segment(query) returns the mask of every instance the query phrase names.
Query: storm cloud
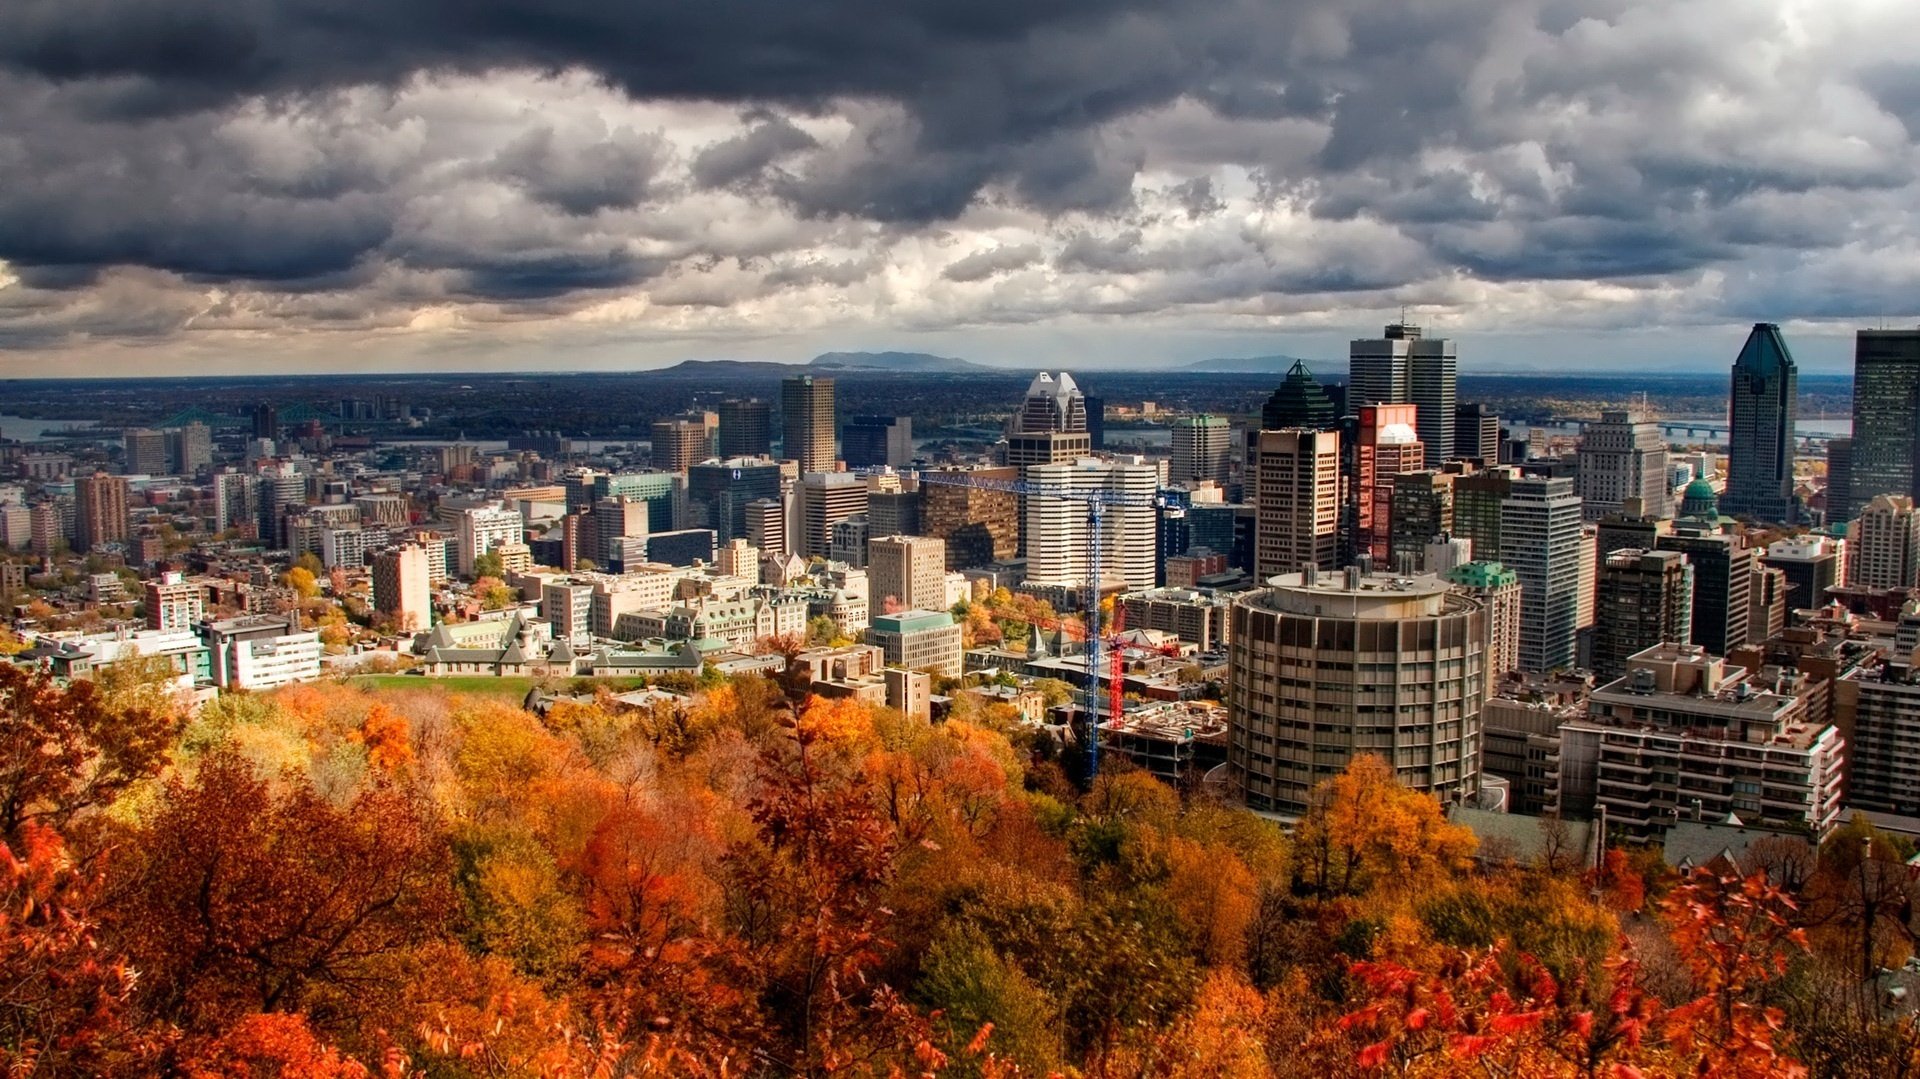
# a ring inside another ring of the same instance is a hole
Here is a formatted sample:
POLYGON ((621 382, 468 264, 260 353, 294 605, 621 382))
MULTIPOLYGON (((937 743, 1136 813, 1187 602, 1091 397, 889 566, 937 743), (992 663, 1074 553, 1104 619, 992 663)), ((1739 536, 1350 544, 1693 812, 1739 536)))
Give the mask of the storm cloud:
POLYGON ((0 9, 0 342, 22 356, 93 343, 335 333, 444 335, 507 322, 574 334, 761 339, 777 334, 1118 320, 1172 327, 1284 330, 1411 304, 1468 326, 1643 325, 1650 316, 1682 326, 1907 313, 1920 267, 1913 207, 1920 204, 1920 83, 1901 48, 1920 31, 1920 7, 1895 0, 1354 0, 737 0, 727 3, 464 0, 12 0, 0 9))

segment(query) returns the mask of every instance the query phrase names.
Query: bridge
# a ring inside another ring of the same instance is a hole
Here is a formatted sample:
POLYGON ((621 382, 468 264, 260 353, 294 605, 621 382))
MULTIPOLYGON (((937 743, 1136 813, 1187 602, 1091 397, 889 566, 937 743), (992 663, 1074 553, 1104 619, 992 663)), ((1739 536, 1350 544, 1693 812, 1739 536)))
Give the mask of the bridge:
MULTIPOLYGON (((1711 418, 1675 418, 1655 420, 1664 437, 1670 442, 1704 440, 1726 442, 1730 440, 1731 426, 1727 421, 1711 418)), ((1588 425, 1599 421, 1590 417, 1568 417, 1554 416, 1530 426, 1571 429, 1583 435, 1588 425)), ((1794 441, 1801 451, 1823 451, 1835 435, 1823 434, 1797 434, 1794 441)))

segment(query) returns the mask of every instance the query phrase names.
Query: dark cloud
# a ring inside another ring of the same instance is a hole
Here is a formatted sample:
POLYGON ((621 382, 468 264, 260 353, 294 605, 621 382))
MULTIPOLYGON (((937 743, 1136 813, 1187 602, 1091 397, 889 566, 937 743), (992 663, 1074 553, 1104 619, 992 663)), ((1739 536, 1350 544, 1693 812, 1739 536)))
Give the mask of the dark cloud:
POLYGON ((1019 244, 982 250, 961 258, 948 265, 941 273, 945 279, 957 282, 971 282, 983 280, 1002 273, 1023 269, 1041 260, 1042 252, 1038 244, 1019 244))

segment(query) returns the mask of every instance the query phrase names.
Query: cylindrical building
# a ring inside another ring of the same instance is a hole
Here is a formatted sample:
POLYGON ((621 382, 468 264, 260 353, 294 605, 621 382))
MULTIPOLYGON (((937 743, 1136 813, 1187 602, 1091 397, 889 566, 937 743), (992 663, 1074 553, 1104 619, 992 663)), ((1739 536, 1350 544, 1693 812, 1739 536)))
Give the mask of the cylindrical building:
POLYGON ((1250 808, 1288 815, 1304 814, 1314 785, 1341 772, 1355 755, 1374 752, 1385 759, 1405 785, 1445 796, 1478 791, 1480 716, 1487 686, 1484 668, 1486 619, 1482 603, 1435 577, 1308 571, 1269 578, 1266 587, 1238 599, 1233 606, 1230 654, 1228 778, 1250 808))

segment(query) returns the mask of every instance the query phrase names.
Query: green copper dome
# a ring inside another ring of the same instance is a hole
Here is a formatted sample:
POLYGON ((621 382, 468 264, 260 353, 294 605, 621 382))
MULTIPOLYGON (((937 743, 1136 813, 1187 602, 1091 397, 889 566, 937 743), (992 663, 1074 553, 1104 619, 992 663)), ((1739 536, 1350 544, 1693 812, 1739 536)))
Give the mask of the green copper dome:
POLYGON ((1703 477, 1694 480, 1684 489, 1681 506, 1681 516, 1713 519, 1718 517, 1718 495, 1709 481, 1703 477))

